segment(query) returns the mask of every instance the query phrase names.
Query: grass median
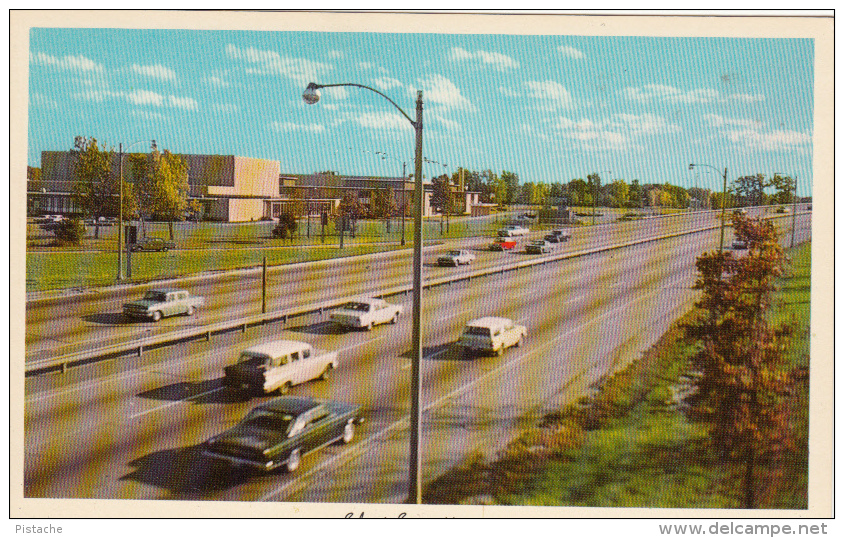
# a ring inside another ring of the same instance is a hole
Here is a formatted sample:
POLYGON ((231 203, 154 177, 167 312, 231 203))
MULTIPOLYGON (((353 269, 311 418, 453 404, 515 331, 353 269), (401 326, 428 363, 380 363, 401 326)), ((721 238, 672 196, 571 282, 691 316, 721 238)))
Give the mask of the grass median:
MULTIPOLYGON (((742 494, 711 449, 705 427, 687 419, 681 396, 688 387, 684 379, 695 344, 685 338, 684 326, 703 313, 695 310, 678 320, 639 360, 605 378, 598 392, 545 417, 542 422, 526 431, 491 461, 478 452, 425 487, 424 502, 435 504, 464 504, 616 507, 703 508, 739 508, 742 494)), ((770 479, 760 489, 760 508, 783 509, 806 509, 808 502, 808 380, 802 380, 787 404, 797 447, 780 464, 761 469, 770 479)), ((787 355, 793 365, 809 368, 811 242, 793 249, 789 275, 781 279, 772 322, 792 321, 796 329, 787 355)))

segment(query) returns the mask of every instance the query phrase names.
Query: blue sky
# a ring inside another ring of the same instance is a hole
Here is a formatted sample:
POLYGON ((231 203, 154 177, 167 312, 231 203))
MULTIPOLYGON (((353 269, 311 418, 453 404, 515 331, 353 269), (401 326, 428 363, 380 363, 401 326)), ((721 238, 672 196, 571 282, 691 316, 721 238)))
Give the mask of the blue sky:
POLYGON ((28 165, 40 166, 40 151, 70 149, 76 135, 92 136, 111 146, 155 138, 162 147, 178 153, 232 154, 279 160, 283 174, 332 170, 351 175, 400 175, 403 160, 411 173, 415 133, 409 124, 383 97, 359 88, 324 89, 319 103, 307 106, 300 97, 309 80, 325 83, 352 82, 372 86, 387 94, 413 118, 417 88, 424 90, 424 156, 447 166, 425 164, 426 177, 458 168, 516 171, 524 182, 568 181, 601 170, 603 178, 721 188, 716 173, 707 169, 688 171, 690 161, 729 168, 729 179, 756 172, 798 174, 801 194, 809 194, 812 168, 814 45, 810 39, 683 38, 216 31, 35 28, 30 36, 28 165))

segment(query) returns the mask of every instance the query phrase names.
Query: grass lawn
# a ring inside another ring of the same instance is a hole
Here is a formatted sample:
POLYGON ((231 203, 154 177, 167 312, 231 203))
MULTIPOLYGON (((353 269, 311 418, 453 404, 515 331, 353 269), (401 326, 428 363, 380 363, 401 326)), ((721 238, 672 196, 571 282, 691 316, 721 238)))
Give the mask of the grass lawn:
MULTIPOLYGON (((676 322, 640 359, 606 379, 597 393, 545 417, 542 423, 525 431, 492 461, 477 453, 426 486, 424 502, 435 504, 471 504, 621 507, 740 508, 741 496, 735 481, 711 451, 705 426, 688 420, 680 397, 686 386, 683 378, 695 346, 685 338, 683 326, 702 314, 694 310, 676 322)), ((805 509, 808 501, 808 381, 799 381, 796 392, 787 403, 796 445, 777 468, 759 468, 770 479, 760 480, 759 507, 778 509, 805 509)), ((792 366, 809 367, 809 313, 811 242, 793 249, 790 274, 780 280, 772 322, 792 321, 796 328, 789 353, 792 366)))
MULTIPOLYGON (((268 265, 277 265, 382 252, 402 248, 396 245, 348 245, 341 250, 335 245, 325 247, 299 248, 226 249, 214 250, 193 249, 164 252, 132 253, 132 278, 126 282, 139 282, 185 276, 205 271, 224 270, 259 266, 266 255, 268 265)), ((115 281, 117 258, 116 253, 67 251, 63 252, 28 252, 26 262, 27 278, 26 291, 38 291, 61 288, 84 287, 113 285, 115 281)))

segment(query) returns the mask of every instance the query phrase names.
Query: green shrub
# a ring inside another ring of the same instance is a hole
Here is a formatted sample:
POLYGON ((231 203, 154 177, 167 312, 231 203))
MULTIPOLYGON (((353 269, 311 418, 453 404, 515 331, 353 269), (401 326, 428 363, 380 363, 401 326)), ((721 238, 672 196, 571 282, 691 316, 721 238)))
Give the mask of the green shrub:
POLYGON ((279 221, 272 231, 272 235, 277 238, 285 239, 289 237, 292 238, 298 226, 295 217, 289 213, 284 213, 279 216, 279 221))
POLYGON ((52 229, 60 245, 79 245, 86 234, 86 230, 82 221, 77 218, 67 218, 55 224, 52 229))

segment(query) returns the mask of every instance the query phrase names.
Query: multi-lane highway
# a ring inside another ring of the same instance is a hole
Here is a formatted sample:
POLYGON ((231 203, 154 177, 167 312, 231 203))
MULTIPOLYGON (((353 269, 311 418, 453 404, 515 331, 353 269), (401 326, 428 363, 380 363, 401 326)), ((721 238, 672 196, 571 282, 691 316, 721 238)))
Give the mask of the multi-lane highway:
MULTIPOLYGON (((31 497, 236 500, 240 501, 401 502, 407 490, 410 318, 366 332, 343 331, 327 322, 327 316, 314 315, 286 325, 275 324, 153 350, 143 355, 89 365, 63 373, 26 378, 24 449, 24 496, 31 497), (245 347, 275 338, 304 340, 339 353, 341 364, 331 380, 295 386, 292 393, 363 404, 367 420, 352 445, 331 447, 305 459, 297 474, 276 473, 263 476, 232 469, 201 457, 199 444, 227 428, 267 397, 242 398, 221 388, 222 369, 245 347)), ((475 450, 493 456, 517 431, 549 409, 574 398, 604 374, 639 356, 694 300, 694 260, 703 251, 717 246, 719 231, 715 229, 434 288, 424 294, 423 423, 423 478, 428 482, 475 450), (528 326, 526 344, 499 357, 462 358, 451 346, 467 320, 485 315, 504 315, 528 326)), ((255 276, 196 283, 196 292, 210 295, 212 307, 196 319, 172 318, 159 325, 110 323, 84 317, 118 312, 122 294, 66 304, 65 328, 47 318, 47 306, 32 305, 27 314, 27 344, 50 350, 47 338, 72 340, 81 334, 93 338, 116 331, 128 339, 136 331, 157 330, 255 311, 255 276)), ((328 293, 348 295, 407 280, 405 255, 327 263, 319 272, 303 268, 282 270, 273 275, 273 307, 293 301, 314 300, 328 293)), ((651 224, 579 231, 563 249, 584 248, 672 230, 655 219, 651 224)), ((478 252, 476 265, 464 269, 428 268, 429 279, 444 272, 466 271, 512 259, 525 259, 523 254, 478 252)), ((810 214, 797 218, 797 242, 811 238, 810 214)), ((779 228, 790 231, 791 219, 778 219, 779 228)), ((392 299, 410 308, 409 300, 397 295, 392 299)), ((688 229, 700 224, 689 218, 688 229)))

